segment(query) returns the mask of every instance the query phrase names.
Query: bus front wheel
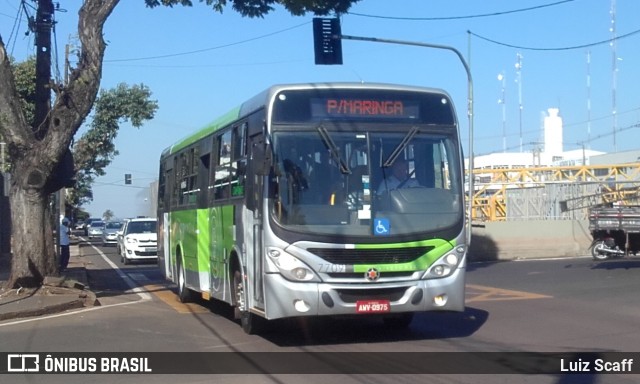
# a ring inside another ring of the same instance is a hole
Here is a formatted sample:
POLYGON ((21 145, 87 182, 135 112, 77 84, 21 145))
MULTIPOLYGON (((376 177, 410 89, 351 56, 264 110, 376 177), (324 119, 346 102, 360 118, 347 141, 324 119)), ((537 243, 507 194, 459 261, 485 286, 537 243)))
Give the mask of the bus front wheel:
POLYGON ((234 311, 234 318, 240 320, 240 324, 244 332, 248 334, 257 334, 262 328, 263 322, 264 320, 256 315, 247 310, 247 306, 245 292, 245 285, 242 273, 237 267, 233 274, 234 311))

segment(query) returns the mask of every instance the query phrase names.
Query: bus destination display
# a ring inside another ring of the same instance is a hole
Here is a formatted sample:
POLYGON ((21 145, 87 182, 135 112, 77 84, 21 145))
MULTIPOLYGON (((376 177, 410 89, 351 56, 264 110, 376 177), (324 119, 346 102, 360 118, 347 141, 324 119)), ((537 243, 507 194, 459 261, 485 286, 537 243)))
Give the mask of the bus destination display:
POLYGON ((378 118, 401 119, 417 119, 419 116, 419 104, 416 102, 409 102, 401 100, 369 99, 341 98, 315 98, 311 100, 311 113, 314 118, 340 117, 349 118, 378 118))

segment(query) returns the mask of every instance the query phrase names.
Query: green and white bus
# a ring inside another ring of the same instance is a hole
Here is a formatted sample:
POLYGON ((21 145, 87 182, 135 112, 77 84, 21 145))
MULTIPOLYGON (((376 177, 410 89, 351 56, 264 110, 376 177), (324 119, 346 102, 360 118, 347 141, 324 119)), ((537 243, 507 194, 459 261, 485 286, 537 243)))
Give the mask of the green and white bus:
POLYGON ((385 84, 323 83, 273 86, 198 131, 164 150, 161 156, 158 193, 158 263, 167 279, 177 284, 179 299, 186 302, 196 295, 230 304, 246 333, 254 333, 265 320, 291 317, 344 315, 381 317, 388 326, 407 327, 417 311, 463 311, 465 307, 465 273, 468 231, 465 213, 464 165, 457 118, 450 96, 442 90, 385 84), (388 181, 399 163, 406 167, 403 180, 388 181))

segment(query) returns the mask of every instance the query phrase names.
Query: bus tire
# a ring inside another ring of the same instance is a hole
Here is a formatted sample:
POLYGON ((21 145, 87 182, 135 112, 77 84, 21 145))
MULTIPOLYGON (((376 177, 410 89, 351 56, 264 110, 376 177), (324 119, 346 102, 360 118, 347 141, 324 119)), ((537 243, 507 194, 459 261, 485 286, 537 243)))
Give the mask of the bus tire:
POLYGON ((240 321, 241 327, 246 334, 256 334, 260 332, 264 324, 264 319, 263 319, 247 310, 245 291, 245 286, 243 277, 239 267, 235 267, 233 272, 234 318, 240 321))
POLYGON ((407 313, 402 313, 395 315, 390 315, 383 318, 384 325, 391 329, 404 329, 408 328, 414 317, 414 312, 405 312, 407 313))
POLYGON ((186 285, 186 276, 182 261, 178 261, 178 279, 177 283, 178 289, 178 297, 181 303, 187 303, 193 301, 193 297, 192 292, 186 285))

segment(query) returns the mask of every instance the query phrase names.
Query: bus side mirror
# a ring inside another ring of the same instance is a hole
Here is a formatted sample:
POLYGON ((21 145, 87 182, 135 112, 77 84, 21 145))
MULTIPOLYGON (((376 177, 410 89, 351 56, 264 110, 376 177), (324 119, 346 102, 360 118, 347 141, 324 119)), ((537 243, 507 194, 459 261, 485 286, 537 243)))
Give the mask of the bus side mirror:
POLYGON ((263 141, 253 143, 252 153, 254 168, 255 173, 262 176, 269 175, 273 161, 272 151, 271 146, 263 141))

